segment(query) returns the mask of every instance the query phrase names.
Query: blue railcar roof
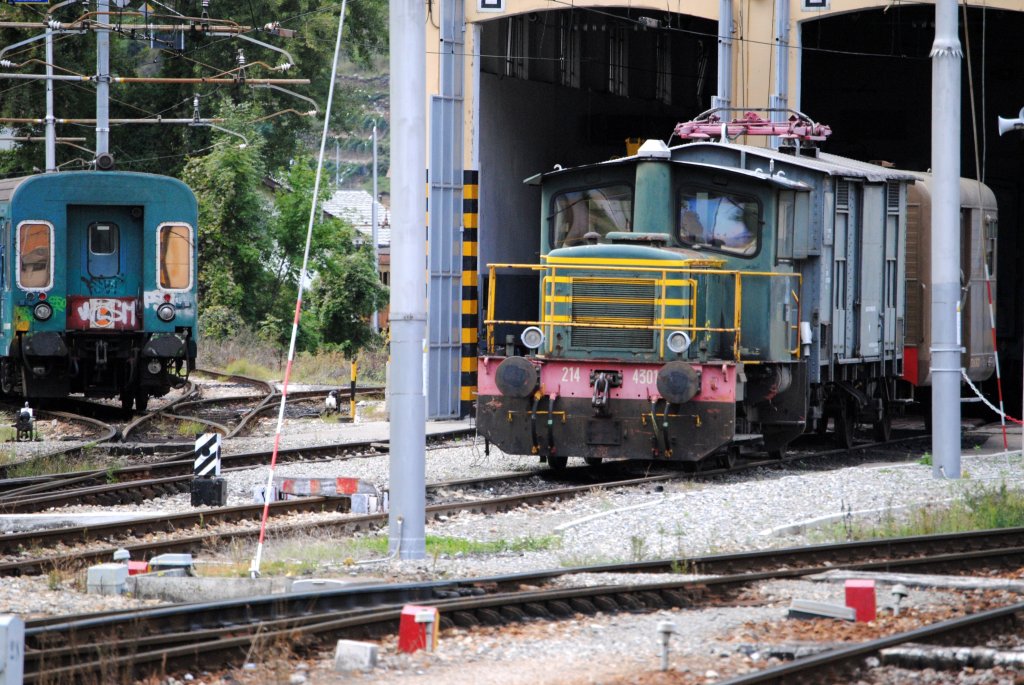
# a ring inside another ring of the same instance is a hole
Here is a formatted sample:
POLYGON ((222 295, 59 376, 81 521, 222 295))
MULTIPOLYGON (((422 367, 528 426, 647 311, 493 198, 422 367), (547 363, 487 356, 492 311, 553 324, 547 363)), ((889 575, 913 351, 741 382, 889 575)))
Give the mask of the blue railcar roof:
POLYGON ((176 178, 146 173, 117 171, 73 171, 38 175, 0 181, 0 201, 15 201, 24 208, 46 206, 55 203, 92 205, 103 204, 105 200, 118 204, 146 204, 180 208, 188 206, 193 215, 197 210, 195 196, 186 184, 176 178))

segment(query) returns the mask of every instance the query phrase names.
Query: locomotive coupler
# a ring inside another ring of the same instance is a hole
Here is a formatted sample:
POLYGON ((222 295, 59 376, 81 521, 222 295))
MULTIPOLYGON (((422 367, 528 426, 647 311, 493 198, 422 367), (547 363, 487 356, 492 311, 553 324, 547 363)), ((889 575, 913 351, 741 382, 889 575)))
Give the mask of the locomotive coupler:
POLYGON ((592 401, 592 405, 598 415, 607 415, 609 396, 611 387, 620 387, 622 383, 622 376, 620 372, 614 371, 592 371, 590 374, 590 382, 593 388, 592 401))

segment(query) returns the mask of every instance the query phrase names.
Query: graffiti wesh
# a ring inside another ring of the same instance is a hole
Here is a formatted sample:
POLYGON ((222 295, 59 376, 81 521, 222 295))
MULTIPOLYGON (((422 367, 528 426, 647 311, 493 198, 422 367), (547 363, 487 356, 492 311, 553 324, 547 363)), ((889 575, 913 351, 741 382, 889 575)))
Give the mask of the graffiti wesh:
POLYGON ((68 328, 85 329, 132 330, 137 329, 137 298, 90 298, 69 296, 68 300, 67 313, 68 328))

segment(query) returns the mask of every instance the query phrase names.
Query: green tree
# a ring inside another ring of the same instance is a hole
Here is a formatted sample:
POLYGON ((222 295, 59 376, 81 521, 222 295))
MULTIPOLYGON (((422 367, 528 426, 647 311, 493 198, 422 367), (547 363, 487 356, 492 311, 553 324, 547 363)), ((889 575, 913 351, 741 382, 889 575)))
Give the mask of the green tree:
MULTIPOLYGON (((355 230, 344 222, 334 218, 315 216, 308 269, 312 277, 300 323, 298 350, 313 351, 322 344, 352 355, 373 340, 376 335, 370 325, 370 315, 387 303, 387 292, 376 273, 370 246, 357 244, 355 230)), ((270 230, 275 242, 275 257, 274 316, 289 322, 292 318, 309 221, 315 174, 312 160, 305 158, 294 163, 285 180, 286 186, 275 195, 275 211, 270 230)), ((282 344, 287 344, 290 328, 285 327, 280 338, 282 344)), ((320 202, 327 198, 326 185, 321 185, 320 202)))
POLYGON ((376 333, 369 324, 369 317, 387 304, 388 291, 381 283, 374 267, 372 250, 365 247, 345 254, 329 251, 331 258, 329 265, 317 274, 310 291, 310 312, 319 326, 325 345, 341 351, 349 357, 376 340, 376 333))
POLYGON ((195 192, 200 206, 199 237, 199 298, 204 307, 226 307, 237 312, 245 323, 253 324, 265 316, 268 306, 272 277, 265 266, 272 256, 274 245, 269 226, 269 203, 260 190, 265 171, 262 163, 260 139, 253 134, 254 144, 239 144, 238 138, 218 133, 213 149, 204 156, 190 159, 184 171, 184 180, 195 192))
MULTIPOLYGON (((339 4, 322 4, 313 0, 263 0, 259 3, 214 3, 212 17, 252 27, 251 37, 288 50, 296 63, 287 71, 276 70, 285 60, 281 54, 241 39, 187 32, 183 51, 177 51, 174 35, 148 35, 145 31, 117 30, 111 36, 111 73, 118 76, 211 77, 237 74, 239 49, 246 55, 246 77, 308 78, 312 83, 287 87, 325 106, 329 85, 339 4), (279 37, 263 27, 274 22, 296 34, 291 38, 279 37)), ((192 117, 193 95, 200 95, 200 116, 212 117, 223 103, 249 105, 250 119, 266 142, 261 155, 270 170, 281 166, 311 142, 311 118, 302 115, 312 106, 288 93, 241 83, 231 84, 111 84, 111 118, 192 117)), ((110 146, 120 168, 179 176, 187 160, 203 153, 214 138, 208 129, 174 125, 134 125, 112 126, 110 146)), ((348 4, 344 45, 347 56, 359 64, 366 64, 387 47, 387 0, 362 0, 348 4)), ((42 118, 44 114, 44 81, 0 81, 0 116, 42 118)), ((56 36, 55 45, 56 72, 91 75, 95 72, 95 33, 56 36)), ((91 83, 55 81, 56 116, 82 118, 95 116, 95 87, 91 83)), ((43 166, 44 152, 41 143, 27 143, 16 148, 15 161, 5 160, 3 171, 11 175, 32 173, 43 166)), ((150 20, 166 23, 184 22, 203 13, 200 0, 167 0, 150 20)), ((41 73, 45 42, 39 40, 6 55, 21 73, 41 73)), ((0 21, 41 21, 47 17, 37 5, 12 5, 0 3, 0 21)), ((85 150, 59 144, 57 162, 70 169, 86 166, 93 156, 85 150)), ((58 136, 86 136, 82 148, 95 149, 93 124, 60 125, 58 136)), ((0 46, 9 45, 41 32, 34 29, 0 29, 0 46)), ((80 4, 58 8, 51 18, 68 23, 82 15, 80 4)), ((43 125, 28 123, 18 126, 19 135, 43 136, 43 125)), ((114 24, 140 22, 140 16, 113 14, 114 24)), ((343 122, 353 118, 344 108, 336 108, 331 122, 343 122)))

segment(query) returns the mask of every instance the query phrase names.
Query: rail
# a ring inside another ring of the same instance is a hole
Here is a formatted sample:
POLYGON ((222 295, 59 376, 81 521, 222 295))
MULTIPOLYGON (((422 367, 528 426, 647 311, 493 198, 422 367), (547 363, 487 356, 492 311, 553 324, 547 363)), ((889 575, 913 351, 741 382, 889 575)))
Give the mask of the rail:
MULTIPOLYGON (((753 279, 787 279, 796 285, 787 289, 799 323, 801 303, 798 294, 802 281, 800 273, 730 270, 707 267, 703 261, 682 266, 651 266, 622 260, 621 265, 607 264, 608 260, 564 259, 548 259, 545 264, 492 263, 488 267, 487 306, 484 320, 486 348, 492 354, 495 350, 495 328, 502 325, 539 327, 545 335, 542 352, 554 352, 555 328, 580 329, 598 329, 604 331, 647 331, 657 335, 657 355, 664 358, 666 337, 671 331, 683 330, 695 342, 702 335, 707 343, 713 334, 732 335, 732 362, 758 361, 749 356, 744 357, 742 341, 744 282, 753 279), (540 280, 538 287, 541 294, 540 320, 498 319, 496 315, 499 270, 536 272, 540 280), (728 295, 722 302, 731 303, 731 320, 713 327, 707 317, 702 325, 698 319, 698 287, 701 280, 705 282, 704 289, 728 295), (638 285, 647 287, 648 297, 640 295, 638 285), (577 294, 577 285, 593 287, 581 288, 582 294, 577 294), (709 281, 722 281, 712 286, 709 281)), ((799 325, 786 325, 787 351, 795 358, 800 354, 799 325)))

